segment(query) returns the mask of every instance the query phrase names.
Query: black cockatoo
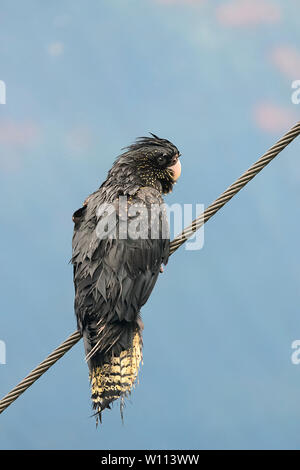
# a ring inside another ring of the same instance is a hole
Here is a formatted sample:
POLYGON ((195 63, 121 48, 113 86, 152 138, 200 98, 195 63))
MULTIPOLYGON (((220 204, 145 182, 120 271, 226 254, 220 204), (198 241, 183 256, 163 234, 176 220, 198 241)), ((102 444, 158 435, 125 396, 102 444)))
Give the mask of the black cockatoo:
POLYGON ((142 336, 143 324, 140 317, 140 310, 149 298, 163 264, 167 264, 169 253, 169 242, 168 223, 165 210, 161 210, 163 203, 162 195, 170 192, 180 175, 181 169, 178 149, 169 141, 151 134, 153 137, 141 137, 116 159, 105 181, 98 190, 88 197, 81 208, 74 213, 73 220, 75 224, 72 247, 72 261, 74 274, 75 296, 75 311, 78 328, 83 335, 86 358, 88 362, 90 376, 93 407, 96 417, 101 419, 101 412, 117 399, 121 398, 121 414, 124 403, 124 398, 129 395, 135 383, 142 358, 142 336))

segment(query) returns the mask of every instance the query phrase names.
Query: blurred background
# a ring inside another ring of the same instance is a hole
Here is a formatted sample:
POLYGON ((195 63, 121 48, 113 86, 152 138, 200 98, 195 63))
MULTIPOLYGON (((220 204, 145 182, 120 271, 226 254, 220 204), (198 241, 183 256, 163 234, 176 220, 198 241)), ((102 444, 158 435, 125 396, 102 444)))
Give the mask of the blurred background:
MULTIPOLYGON (((76 328, 73 306, 73 286, 71 265, 72 213, 81 206, 84 198, 99 187, 121 148, 151 131, 176 143, 182 154, 183 174, 167 203, 204 203, 206 207, 300 118, 300 105, 292 103, 292 82, 300 79, 300 33, 299 6, 297 0, 129 0, 88 0, 37 1, 0 0, 0 79, 6 83, 6 104, 0 105, 1 289, 0 339, 6 343, 6 365, 0 364, 0 396, 4 395, 76 328)), ((96 429, 91 413, 88 373, 81 341, 0 416, 0 445, 2 449, 284 449, 300 447, 300 365, 292 364, 292 342, 300 338, 300 257, 299 250, 300 158, 299 138, 205 226, 205 241, 202 251, 179 250, 171 259, 144 310, 144 362, 137 385, 125 410, 125 425, 121 424, 118 405, 103 414, 103 425, 96 429)))

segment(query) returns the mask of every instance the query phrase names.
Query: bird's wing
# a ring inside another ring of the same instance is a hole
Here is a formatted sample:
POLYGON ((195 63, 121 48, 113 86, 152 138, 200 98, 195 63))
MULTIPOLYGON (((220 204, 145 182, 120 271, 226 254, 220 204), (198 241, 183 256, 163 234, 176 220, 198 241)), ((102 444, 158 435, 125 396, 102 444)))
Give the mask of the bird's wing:
MULTIPOLYGON (((75 310, 79 328, 86 333, 88 340, 87 353, 94 348, 97 340, 98 344, 97 351, 106 351, 121 333, 128 322, 136 321, 141 308, 148 299, 156 282, 162 263, 166 264, 169 252, 169 238, 131 238, 127 236, 131 228, 137 226, 140 213, 127 216, 121 213, 119 200, 108 208, 102 206, 100 212, 98 206, 102 195, 96 194, 89 198, 87 206, 74 213, 75 223, 73 242, 73 256, 75 291, 75 310), (99 331, 103 333, 99 344, 99 331), (103 234, 104 229, 108 230, 105 238, 103 234)), ((138 202, 141 207, 149 208, 149 202, 158 202, 157 194, 143 190, 132 199, 126 208, 138 202)), ((165 214, 158 209, 158 220, 163 224, 167 223, 165 214)), ((126 344, 119 343, 119 347, 126 348, 126 344)), ((151 236, 149 222, 148 233, 151 236)), ((127 342, 125 337, 123 343, 127 342)))

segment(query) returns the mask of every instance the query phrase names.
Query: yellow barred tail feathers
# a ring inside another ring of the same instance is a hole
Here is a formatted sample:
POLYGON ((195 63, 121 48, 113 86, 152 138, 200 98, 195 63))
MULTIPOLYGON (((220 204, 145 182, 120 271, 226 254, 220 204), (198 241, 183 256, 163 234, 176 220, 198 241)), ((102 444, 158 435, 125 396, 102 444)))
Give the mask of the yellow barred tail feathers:
POLYGON ((121 417, 123 421, 123 411, 125 398, 129 396, 137 380, 139 369, 142 362, 142 338, 139 328, 134 333, 132 339, 132 344, 130 348, 121 352, 118 356, 111 356, 110 360, 105 362, 103 365, 94 367, 90 374, 91 389, 92 395, 93 408, 97 417, 96 424, 98 424, 98 417, 102 421, 101 412, 106 408, 110 408, 110 404, 119 398, 121 399, 120 407, 121 417))

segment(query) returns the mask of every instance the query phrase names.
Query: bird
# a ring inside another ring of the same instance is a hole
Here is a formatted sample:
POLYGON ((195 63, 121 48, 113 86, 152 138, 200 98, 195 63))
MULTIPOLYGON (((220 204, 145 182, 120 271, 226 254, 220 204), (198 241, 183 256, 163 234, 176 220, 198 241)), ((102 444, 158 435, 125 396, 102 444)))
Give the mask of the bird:
POLYGON ((93 414, 96 418, 96 423, 102 422, 102 412, 119 399, 122 420, 125 403, 137 381, 139 370, 143 361, 143 323, 141 317, 141 309, 148 299, 163 268, 168 263, 170 239, 168 220, 163 196, 171 192, 181 173, 180 152, 173 143, 150 132, 151 137, 139 137, 118 156, 109 171, 106 179, 97 190, 87 197, 82 206, 73 215, 74 229, 72 241, 72 254, 73 276, 75 291, 74 307, 78 329, 83 337, 86 360, 88 364, 93 414))

